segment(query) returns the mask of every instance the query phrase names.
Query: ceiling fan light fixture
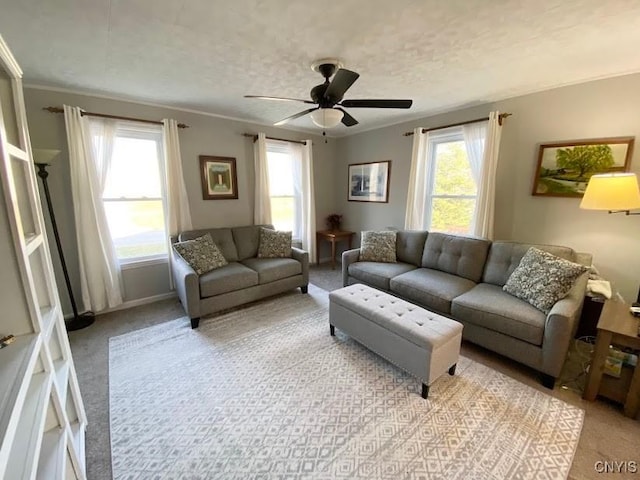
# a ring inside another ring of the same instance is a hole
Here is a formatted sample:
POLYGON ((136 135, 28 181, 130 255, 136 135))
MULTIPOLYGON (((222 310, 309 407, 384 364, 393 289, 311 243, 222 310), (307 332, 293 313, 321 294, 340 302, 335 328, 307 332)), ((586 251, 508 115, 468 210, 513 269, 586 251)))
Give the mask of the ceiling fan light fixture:
POLYGON ((331 128, 337 126, 341 121, 344 115, 342 111, 332 108, 322 108, 312 111, 310 115, 314 124, 322 128, 331 128))

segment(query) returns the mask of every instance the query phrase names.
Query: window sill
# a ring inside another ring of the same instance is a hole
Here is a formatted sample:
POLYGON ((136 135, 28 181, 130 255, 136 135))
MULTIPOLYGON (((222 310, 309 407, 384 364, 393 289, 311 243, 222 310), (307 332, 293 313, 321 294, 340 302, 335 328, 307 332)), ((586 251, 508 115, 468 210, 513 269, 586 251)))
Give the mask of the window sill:
POLYGON ((134 259, 120 260, 120 266, 121 270, 125 270, 141 268, 157 265, 164 264, 168 264, 169 260, 167 255, 162 255, 162 256, 142 258, 138 259, 134 259))

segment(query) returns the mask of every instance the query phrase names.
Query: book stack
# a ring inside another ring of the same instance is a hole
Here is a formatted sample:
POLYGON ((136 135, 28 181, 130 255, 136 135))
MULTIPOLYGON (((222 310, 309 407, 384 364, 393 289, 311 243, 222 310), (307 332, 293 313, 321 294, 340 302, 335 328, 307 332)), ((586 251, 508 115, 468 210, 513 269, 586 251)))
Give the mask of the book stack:
POLYGON ((3 337, 0 339, 0 349, 5 347, 12 343, 15 339, 16 338, 12 335, 8 335, 3 337))

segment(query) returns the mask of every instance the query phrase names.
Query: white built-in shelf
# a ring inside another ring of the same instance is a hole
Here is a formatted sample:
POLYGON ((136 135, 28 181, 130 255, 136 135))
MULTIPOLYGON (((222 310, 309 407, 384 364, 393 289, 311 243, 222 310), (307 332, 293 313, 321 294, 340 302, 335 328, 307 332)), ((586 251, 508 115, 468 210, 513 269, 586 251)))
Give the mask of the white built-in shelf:
POLYGON ((15 158, 17 158, 24 161, 28 161, 28 157, 27 152, 20 148, 16 146, 9 143, 7 143, 7 150, 8 154, 15 158))
POLYGON ((78 455, 80 459, 85 459, 85 428, 79 421, 75 421, 70 424, 72 435, 72 442, 78 455))
POLYGON ((54 480, 63 479, 65 463, 66 441, 65 430, 60 427, 55 427, 43 435, 37 472, 36 479, 41 480, 54 480))
POLYGON ((32 233, 25 236, 26 251, 29 256, 38 249, 37 248, 41 246, 43 242, 43 235, 39 234, 32 233))
POLYGON ((40 315, 42 320, 43 330, 44 335, 47 342, 51 335, 54 328, 53 327, 56 323, 58 312, 58 305, 53 305, 55 306, 50 306, 40 309, 40 315))
POLYGON ((16 340, 5 348, 0 349, 0 446, 9 445, 17 425, 17 413, 27 392, 31 375, 42 340, 35 334, 16 336, 16 340))
POLYGON ((21 414, 16 434, 14 438, 7 469, 3 480, 21 480, 33 478, 33 473, 36 469, 39 457, 39 448, 41 444, 47 405, 51 392, 52 380, 51 375, 46 371, 33 375, 21 414))
POLYGON ((61 359, 54 362, 54 366, 56 383, 58 391, 60 395, 61 404, 64 405, 66 404, 66 396, 68 388, 69 364, 65 359, 61 359))
POLYGON ((53 269, 35 168, 32 157, 22 86, 22 71, 0 35, 0 202, 0 258, 4 259, 0 273, 0 302, 5 314, 0 316, 0 336, 16 334, 16 341, 0 350, 0 480, 78 480, 86 480, 84 438, 86 418, 67 336, 53 269))

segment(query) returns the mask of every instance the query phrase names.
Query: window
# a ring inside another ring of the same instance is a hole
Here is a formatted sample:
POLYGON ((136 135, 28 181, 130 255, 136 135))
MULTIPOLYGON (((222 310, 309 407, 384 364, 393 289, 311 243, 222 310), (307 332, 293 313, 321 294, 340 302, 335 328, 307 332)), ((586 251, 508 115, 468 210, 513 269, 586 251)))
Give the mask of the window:
POLYGON ((118 124, 113 141, 113 150, 106 175, 102 197, 108 224, 118 258, 122 264, 167 257, 168 250, 165 223, 165 189, 162 147, 162 133, 160 128, 123 124, 118 124))
POLYGON ((471 234, 473 230, 473 225, 477 194, 477 186, 472 168, 468 158, 463 134, 461 129, 451 129, 432 135, 429 140, 428 152, 430 165, 431 178, 427 178, 426 213, 425 225, 428 230, 459 234, 471 234))
POLYGON ((294 241, 300 241, 302 224, 301 195, 300 189, 301 179, 301 158, 298 153, 299 146, 286 142, 267 140, 267 158, 271 204, 272 223, 277 230, 292 231, 294 241))

